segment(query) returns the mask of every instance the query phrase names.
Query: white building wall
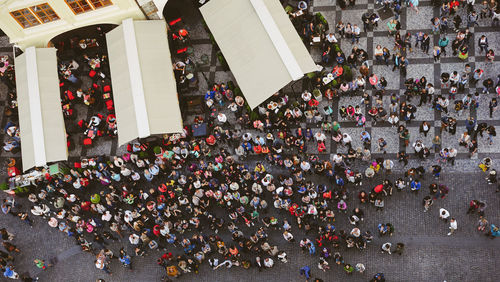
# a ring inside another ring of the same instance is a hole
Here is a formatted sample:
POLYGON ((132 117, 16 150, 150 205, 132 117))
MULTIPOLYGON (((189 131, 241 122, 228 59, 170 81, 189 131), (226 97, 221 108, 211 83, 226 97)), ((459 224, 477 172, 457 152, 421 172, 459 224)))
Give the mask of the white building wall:
POLYGON ((95 24, 113 24, 120 25, 123 19, 130 18, 137 20, 144 20, 145 16, 137 4, 135 0, 111 0, 113 5, 75 15, 71 9, 64 0, 4 0, 0 5, 0 27, 6 34, 9 38, 11 43, 15 43, 23 50, 27 47, 33 46, 38 47, 46 47, 51 39, 58 35, 67 31, 95 24), (25 8, 44 3, 48 3, 59 17, 61 19, 29 28, 23 28, 10 14, 9 12, 25 8))

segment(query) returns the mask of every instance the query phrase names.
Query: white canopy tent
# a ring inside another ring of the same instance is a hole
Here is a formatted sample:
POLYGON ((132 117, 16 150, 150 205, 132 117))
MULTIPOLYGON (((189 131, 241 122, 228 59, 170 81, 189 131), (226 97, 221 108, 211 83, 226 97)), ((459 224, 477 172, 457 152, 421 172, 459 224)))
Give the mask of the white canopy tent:
POLYGON ((138 137, 142 139, 153 134, 176 133, 184 132, 176 87, 176 83, 173 71, 167 36, 166 24, 163 20, 155 21, 134 21, 130 19, 125 19, 122 24, 106 34, 116 116, 117 120, 119 145, 122 145, 138 137))
POLYGON ((42 48, 28 47, 23 54, 15 58, 15 69, 20 131, 23 172, 35 166, 42 166, 52 161, 67 160, 68 155, 66 134, 64 121, 61 107, 59 83, 56 52, 56 48, 42 48))
POLYGON ((200 8, 202 14, 251 108, 254 108, 292 81, 300 79, 306 73, 319 70, 314 62, 278 0, 212 0, 200 8))

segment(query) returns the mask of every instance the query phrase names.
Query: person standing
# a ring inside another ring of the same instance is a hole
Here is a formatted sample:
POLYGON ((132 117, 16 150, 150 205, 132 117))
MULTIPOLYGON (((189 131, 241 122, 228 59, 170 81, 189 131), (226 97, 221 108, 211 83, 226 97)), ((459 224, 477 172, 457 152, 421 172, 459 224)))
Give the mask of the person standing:
POLYGON ((429 49, 430 45, 430 39, 429 35, 425 33, 423 37, 422 44, 421 43, 421 48, 424 53, 428 54, 429 49))
POLYGON ((352 39, 352 44, 356 43, 355 42, 359 44, 359 42, 361 30, 355 23, 352 29, 353 36, 352 39))
POLYGON ((468 18, 468 27, 473 27, 474 25, 478 25, 477 20, 478 20, 478 16, 476 12, 475 11, 471 11, 473 12, 469 13, 467 20, 468 18))
POLYGON ((481 35, 480 39, 478 41, 478 45, 480 49, 480 53, 485 52, 488 50, 488 40, 486 36, 485 35, 481 35))
POLYGON ((453 218, 451 218, 450 221, 450 228, 449 226, 450 231, 447 235, 449 236, 453 234, 457 229, 457 221, 453 218))
POLYGON ((378 143, 378 151, 383 151, 384 154, 386 154, 386 150, 387 142, 383 139, 385 138, 379 138, 378 143))
POLYGON ((433 51, 434 62, 438 62, 440 59, 441 52, 441 48, 438 46, 434 46, 433 51))
POLYGON ((406 77, 407 73, 407 68, 409 64, 409 61, 405 58, 407 57, 402 56, 401 59, 400 64, 399 68, 400 66, 400 72, 403 77, 406 77))
POLYGON ((492 99, 489 104, 489 117, 491 118, 493 117, 493 113, 497 110, 498 106, 498 103, 496 98, 495 97, 493 98, 492 99))
POLYGON ((438 45, 441 49, 442 54, 445 56, 446 56, 446 47, 447 47, 449 43, 449 39, 445 36, 442 36, 444 37, 440 39, 438 43, 438 45))

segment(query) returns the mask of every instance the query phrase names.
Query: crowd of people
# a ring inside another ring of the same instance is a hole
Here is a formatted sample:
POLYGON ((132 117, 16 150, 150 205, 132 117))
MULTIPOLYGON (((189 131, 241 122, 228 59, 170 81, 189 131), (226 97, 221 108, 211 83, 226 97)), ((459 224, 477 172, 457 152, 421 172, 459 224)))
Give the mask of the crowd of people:
MULTIPOLYGON (((434 34, 399 34, 398 21, 403 2, 386 0, 375 3, 394 10, 395 17, 388 23, 389 33, 395 40, 394 48, 377 45, 373 55, 355 45, 347 58, 339 45, 345 37, 352 44, 358 43, 362 29, 356 24, 338 22, 336 33, 327 33, 321 18, 308 16, 307 1, 300 1, 298 11, 289 15, 307 44, 321 42, 323 65, 333 67, 331 80, 326 71, 317 73, 299 96, 275 95, 252 112, 237 86, 231 82, 210 85, 205 97, 205 114, 186 123, 207 125, 208 131, 204 137, 193 137, 193 127, 187 125, 182 134, 172 134, 146 141, 140 140, 128 144, 126 153, 119 156, 99 156, 68 164, 67 170, 59 176, 46 175, 32 183, 28 196, 29 207, 21 206, 11 197, 2 202, 2 212, 30 225, 34 216, 43 218, 49 226, 76 240, 83 250, 95 255, 95 267, 111 275, 110 263, 116 259, 126 268, 131 269, 135 257, 154 252, 159 266, 165 269, 165 280, 197 271, 202 263, 208 263, 214 270, 234 267, 268 269, 279 263, 288 263, 289 257, 277 240, 297 245, 306 253, 316 258, 318 270, 327 272, 332 267, 342 268, 347 274, 364 273, 370 267, 359 261, 346 261, 343 254, 353 249, 364 250, 372 243, 374 233, 388 240, 379 247, 382 253, 402 255, 406 244, 389 240, 398 227, 390 223, 379 223, 376 230, 362 224, 368 213, 382 210, 395 192, 409 191, 418 195, 425 177, 435 177, 422 201, 424 212, 430 211, 435 202, 446 197, 451 189, 438 181, 445 164, 454 165, 458 150, 435 136, 429 145, 422 140, 434 125, 432 121, 420 122, 419 137, 411 144, 408 126, 420 108, 428 106, 442 113, 441 130, 456 135, 457 120, 448 111, 450 100, 457 116, 484 106, 481 96, 500 90, 500 78, 479 68, 473 70, 467 63, 464 70, 441 74, 440 94, 426 78, 406 78, 406 69, 409 63, 406 54, 419 46, 425 54, 430 50, 430 37, 439 35, 445 43, 450 30, 444 28, 447 17, 458 16, 457 9, 466 9, 470 16, 475 8, 471 1, 443 3, 441 17, 432 20, 434 34), (431 158, 431 149, 440 156, 430 167, 408 167, 409 154, 403 149, 397 155, 397 160, 403 163, 405 173, 398 178, 391 173, 395 165, 391 158, 384 158, 388 145, 385 139, 372 140, 369 131, 363 130, 359 137, 350 135, 339 124, 345 120, 355 121, 358 127, 365 129, 365 122, 392 124, 404 147, 411 145, 417 158, 431 158), (401 94, 391 93, 389 108, 385 108, 382 99, 389 79, 370 72, 369 58, 386 65, 392 60, 394 69, 399 69, 405 82, 401 94), (339 105, 339 120, 333 118, 331 100, 356 95, 361 97, 358 105, 339 105), (332 153, 332 159, 324 158, 328 142, 334 142, 347 153, 332 153), (468 93, 468 87, 479 82, 485 87, 476 93, 468 93), (336 226, 336 217, 347 217, 351 226, 336 226), (363 147, 354 147, 352 138, 361 138, 363 147), (420 99, 418 106, 410 103, 416 96, 420 99), (117 253, 110 250, 117 244, 122 246, 117 253), (463 99, 455 99, 458 91, 465 94, 463 99), (371 141, 376 142, 377 153, 372 151, 371 141), (327 102, 325 107, 318 107, 324 98, 327 102), (304 123, 318 128, 301 127, 304 123)), ((76 59, 60 61, 62 107, 68 121, 74 115, 75 101, 80 101, 92 111, 90 120, 77 122, 87 146, 95 136, 117 135, 106 54, 88 50, 105 46, 105 42, 97 39, 76 41, 80 47, 76 59), (83 75, 90 80, 90 88, 81 87, 83 75)), ((493 125, 478 122, 470 115, 466 121, 466 128, 458 142, 469 150, 471 158, 477 157, 478 137, 487 134, 491 144, 496 133, 493 125)), ((9 87, 12 122, 5 130, 14 142, 19 142, 15 118, 15 88, 12 65, 5 59, 0 64, 2 79, 9 87)), ((475 199, 468 203, 468 212, 479 214, 477 230, 492 238, 500 236, 499 226, 486 220, 485 201, 475 199)), ((16 278, 11 255, 20 250, 11 242, 13 236, 5 230, 1 233, 6 252, 1 251, 0 263, 5 277, 16 278)), ((459 24, 452 50, 465 61, 471 34, 459 24)), ((498 188, 497 173, 491 159, 486 158, 477 163, 486 176, 485 182, 498 188)), ((186 69, 192 62, 184 55, 174 67, 177 78, 187 79, 186 69)), ((458 229, 457 221, 442 207, 438 216, 450 224, 448 236, 458 229)), ((497 5, 493 0, 479 12, 498 22, 497 5)), ((377 13, 365 13, 362 19, 364 31, 379 23, 377 13)), ((446 54, 446 43, 432 48, 435 59, 446 54)), ((298 273, 308 279, 313 278, 311 266, 303 266, 298 273)), ((477 47, 489 54, 487 39, 481 38, 477 47)), ((493 97, 488 106, 491 117, 497 109, 497 100, 493 97)), ((377 273, 371 281, 385 281, 384 273, 377 273)), ((38 258, 35 265, 45 269, 49 264, 38 258)), ((407 1, 407 5, 418 11, 418 1, 407 1)), ((338 1, 344 9, 356 1, 338 1)))

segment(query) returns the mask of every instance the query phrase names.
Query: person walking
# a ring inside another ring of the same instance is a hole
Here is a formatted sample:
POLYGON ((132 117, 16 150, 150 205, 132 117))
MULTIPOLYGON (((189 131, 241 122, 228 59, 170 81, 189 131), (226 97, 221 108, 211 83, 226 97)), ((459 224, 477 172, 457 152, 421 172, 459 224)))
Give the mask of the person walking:
POLYGON ((431 196, 427 195, 428 196, 424 197, 423 202, 424 208, 424 212, 427 212, 432 205, 433 204, 433 200, 431 196))
POLYGON ((404 243, 398 242, 400 243, 397 243, 395 252, 393 253, 396 253, 400 255, 402 255, 403 251, 405 246, 404 243))
POLYGON ((382 253, 387 252, 388 254, 392 254, 391 251, 392 244, 389 242, 387 242, 383 244, 381 248, 382 249, 382 253))
POLYGON ((362 263, 357 263, 355 267, 355 270, 360 273, 362 274, 366 269, 365 265, 362 263))
POLYGON ((40 269, 44 270, 48 267, 54 266, 52 264, 48 264, 43 260, 39 259, 35 259, 34 262, 36 266, 40 269))
POLYGON ((457 229, 457 221, 453 218, 451 218, 450 221, 450 228, 449 226, 450 231, 447 235, 449 236, 453 234, 457 229))
POLYGON ((498 103, 496 98, 494 97, 489 103, 489 117, 491 118, 493 117, 493 113, 497 110, 498 106, 498 103))
POLYGON ((447 223, 448 221, 448 217, 449 219, 450 214, 446 209, 442 208, 440 208, 439 211, 439 217, 444 221, 447 223))
POLYGON ((305 277, 307 282, 310 279, 311 275, 311 270, 309 266, 305 266, 301 268, 300 269, 300 275, 305 277))

